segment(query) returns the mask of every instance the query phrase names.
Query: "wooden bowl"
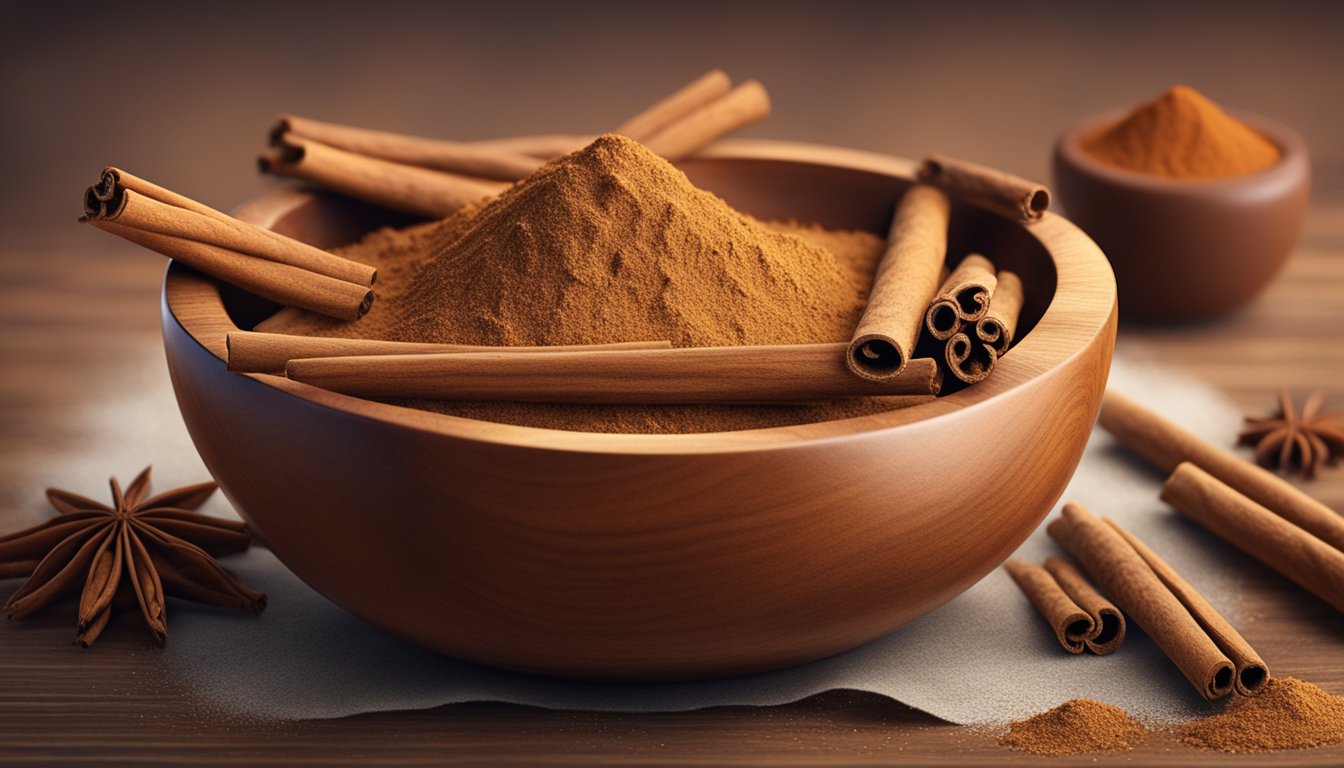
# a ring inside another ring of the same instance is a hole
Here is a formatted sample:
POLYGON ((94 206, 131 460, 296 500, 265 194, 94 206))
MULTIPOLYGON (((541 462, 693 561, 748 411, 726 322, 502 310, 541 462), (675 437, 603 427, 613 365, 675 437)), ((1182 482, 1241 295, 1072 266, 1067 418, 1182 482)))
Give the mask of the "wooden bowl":
MULTIPOLYGON (((1033 530, 1061 494, 1083 452, 1107 379, 1115 332, 1115 286, 1106 258, 1080 230, 1055 214, 1027 227, 969 206, 954 209, 955 254, 976 247, 1024 276, 1028 291, 1023 337, 986 382, 917 407, 853 419, 779 428, 695 435, 590 434, 497 424, 413 410, 345 396, 273 376, 230 374, 223 363, 225 332, 257 322, 274 308, 173 264, 165 280, 162 321, 170 371, 184 419, 206 464, 236 507, 283 562, 320 594, 387 631, 445 654, 510 669, 587 679, 666 680, 724 676, 782 668, 832 655, 882 636, 953 598, 1002 562, 1033 530)), ((693 180, 753 215, 884 232, 898 194, 911 183, 912 163, 884 156, 797 144, 737 140, 683 165, 693 180)), ((350 240, 389 215, 341 198, 286 188, 242 207, 238 215, 327 247, 350 240)))
POLYGON ((1068 216, 1097 241, 1112 262, 1120 292, 1122 312, 1126 319, 1163 322, 1200 320, 1224 314, 1247 304, 1271 282, 1286 261, 1300 233, 1309 203, 1310 165, 1306 145, 1293 130, 1264 118, 1243 114, 1236 116, 1279 146, 1283 156, 1276 165, 1259 172, 1218 180, 1176 180, 1123 170, 1100 163, 1081 148, 1080 140, 1091 132, 1124 116, 1122 112, 1086 119, 1062 134, 1055 147, 1054 188, 1068 216))

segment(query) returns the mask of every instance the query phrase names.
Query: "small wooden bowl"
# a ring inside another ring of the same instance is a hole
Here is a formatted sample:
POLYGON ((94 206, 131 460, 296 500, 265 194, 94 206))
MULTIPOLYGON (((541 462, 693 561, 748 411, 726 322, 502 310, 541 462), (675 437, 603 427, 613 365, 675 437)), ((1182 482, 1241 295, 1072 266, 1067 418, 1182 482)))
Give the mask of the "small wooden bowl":
MULTIPOLYGON (((694 679, 778 669, 832 655, 882 636, 953 598, 1002 562, 1033 530, 1062 492, 1080 458, 1104 390, 1115 334, 1115 286, 1104 256, 1075 226, 1052 214, 1030 227, 961 205, 954 210, 957 255, 975 247, 1022 274, 1028 289, 1024 335, 988 381, 918 407, 852 419, 773 429, 693 435, 588 434, 505 425, 424 412, 343 396, 274 376, 233 374, 225 370, 225 332, 255 323, 275 308, 173 264, 165 281, 162 320, 170 372, 184 419, 207 466, 244 517, 288 567, 331 601, 397 635, 445 654, 501 667, 575 678, 638 680, 694 679)), ((897 196, 911 183, 913 164, 885 156, 796 144, 737 140, 683 165, 693 180, 751 214, 884 232, 897 196)), ((325 247, 348 241, 389 215, 340 198, 286 188, 243 207, 238 215, 325 247)))
POLYGON ((1112 262, 1119 288, 1123 317, 1158 322, 1198 320, 1224 314, 1245 305, 1266 288, 1288 258, 1301 230, 1309 203, 1310 165, 1306 145, 1293 130, 1264 118, 1240 113, 1236 116, 1279 146, 1283 158, 1274 166, 1252 174, 1217 180, 1176 180, 1122 170, 1098 162, 1080 147, 1080 140, 1093 131, 1124 116, 1121 112, 1087 118, 1062 134, 1055 147, 1054 188, 1067 215, 1097 241, 1112 262))

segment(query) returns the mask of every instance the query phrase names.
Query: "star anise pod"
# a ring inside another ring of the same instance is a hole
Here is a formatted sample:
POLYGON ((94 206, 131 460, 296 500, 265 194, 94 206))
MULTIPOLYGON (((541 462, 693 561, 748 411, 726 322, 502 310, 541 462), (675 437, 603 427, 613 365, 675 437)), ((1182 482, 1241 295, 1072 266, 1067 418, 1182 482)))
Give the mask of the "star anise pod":
POLYGON ((1286 390, 1279 392, 1279 413, 1269 418, 1246 417, 1246 427, 1239 437, 1239 444, 1255 446, 1255 459, 1258 464, 1270 468, 1276 467, 1289 474, 1296 471, 1305 479, 1312 480, 1323 466, 1335 464, 1344 452, 1344 411, 1322 412, 1324 404, 1324 393, 1318 390, 1307 396, 1300 414, 1296 412, 1291 394, 1286 390))
POLYGON ((147 467, 123 490, 115 477, 110 480, 113 507, 57 488, 47 490, 47 498, 60 515, 45 523, 0 538, 0 578, 29 576, 4 606, 10 619, 22 619, 35 614, 83 583, 76 641, 87 648, 105 628, 115 603, 136 602, 155 640, 162 645, 166 639, 165 596, 179 597, 197 602, 259 613, 266 607, 266 596, 241 584, 216 564, 213 557, 245 551, 252 542, 245 523, 208 516, 195 512, 218 488, 213 482, 187 486, 149 497, 151 469, 147 467))

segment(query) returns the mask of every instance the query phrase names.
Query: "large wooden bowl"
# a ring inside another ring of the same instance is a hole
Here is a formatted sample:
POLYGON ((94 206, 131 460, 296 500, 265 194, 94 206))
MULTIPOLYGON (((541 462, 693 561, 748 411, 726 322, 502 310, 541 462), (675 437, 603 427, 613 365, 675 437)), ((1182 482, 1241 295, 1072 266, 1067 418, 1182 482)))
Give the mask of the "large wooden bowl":
MULTIPOLYGON (((418 411, 335 394, 274 376, 230 374, 223 363, 225 332, 255 323, 273 308, 173 264, 165 280, 162 321, 169 366, 181 411, 202 458, 238 510, 284 563, 323 596, 390 632, 445 654, 501 667, 577 678, 663 680, 724 676, 786 667, 841 652, 884 635, 958 595, 1003 561, 1034 529, 1062 492, 1080 457, 1103 392, 1114 342, 1116 298, 1113 275, 1102 253, 1080 230, 1055 214, 1029 226, 963 206, 954 210, 954 254, 977 248, 1023 275, 1028 289, 1024 336, 987 381, 918 407, 854 419, 772 429, 693 435, 590 434, 496 424, 418 411)), ((751 214, 884 232, 895 198, 910 182, 912 163, 879 155, 796 144, 738 140, 683 165, 693 180, 751 214)), ((389 215, 343 199, 287 188, 242 207, 238 215, 325 247, 346 242, 389 215)))

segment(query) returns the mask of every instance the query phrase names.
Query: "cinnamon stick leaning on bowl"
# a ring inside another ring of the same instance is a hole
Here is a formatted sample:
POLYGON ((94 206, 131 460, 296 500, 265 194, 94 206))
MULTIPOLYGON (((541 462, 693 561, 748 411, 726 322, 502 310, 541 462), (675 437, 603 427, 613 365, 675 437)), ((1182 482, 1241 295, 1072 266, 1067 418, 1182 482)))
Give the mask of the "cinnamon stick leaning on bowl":
MULTIPOLYGON (((495 195, 507 188, 506 182, 525 178, 552 156, 581 149, 575 137, 520 137, 510 140, 459 142, 430 139, 340 125, 287 114, 269 131, 271 149, 257 157, 260 172, 306 180, 385 207, 425 217, 443 217, 483 197, 495 195)), ((725 135, 763 119, 771 112, 768 94, 758 81, 748 81, 733 89, 723 73, 715 69, 629 119, 621 128, 670 161, 691 155, 725 135)))
POLYGON ((114 167, 108 167, 84 195, 84 216, 79 220, 182 262, 209 275, 275 301, 346 320, 354 320, 366 313, 374 297, 371 287, 376 280, 375 269, 242 221, 114 167))
POLYGON ((1051 200, 1050 191, 1046 186, 996 169, 943 155, 931 155, 923 161, 917 175, 922 182, 937 185, 954 195, 984 206, 1009 217, 1027 221, 1039 220, 1049 208, 1051 200))
POLYGON ((904 396, 903 405, 931 400, 941 388, 941 373, 932 358, 913 360, 900 375, 879 382, 854 377, 845 364, 846 343, 761 346, 701 347, 637 350, 565 351, 536 354, 507 352, 347 357, 290 360, 286 368, 289 378, 342 393, 364 397, 602 404, 670 404, 802 402, 853 397, 904 396))
POLYGON ((227 366, 233 372, 284 373, 287 362, 296 359, 331 357, 349 357, 379 355, 431 354, 503 351, 522 353, 538 353, 562 351, 582 351, 622 349, 671 349, 670 341, 647 341, 584 345, 512 347, 389 341, 378 340, 307 336, 247 331, 234 331, 226 334, 227 366))

